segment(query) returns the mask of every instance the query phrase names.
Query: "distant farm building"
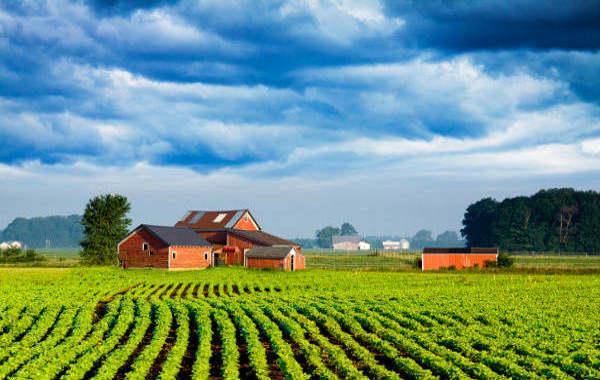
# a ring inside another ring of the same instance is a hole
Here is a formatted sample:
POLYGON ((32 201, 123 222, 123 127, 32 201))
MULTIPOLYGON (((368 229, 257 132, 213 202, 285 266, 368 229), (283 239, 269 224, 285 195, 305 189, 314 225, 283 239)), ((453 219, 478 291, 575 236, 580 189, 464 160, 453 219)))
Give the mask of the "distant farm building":
POLYGON ((17 241, 6 241, 8 242, 4 242, 0 243, 0 250, 6 250, 10 248, 21 249, 22 249, 23 246, 21 242, 17 241))
POLYGON ((436 270, 450 268, 460 269, 464 268, 477 266, 481 268, 485 267, 487 262, 491 261, 496 262, 498 254, 498 248, 424 248, 422 255, 422 270, 436 270))
POLYGON ((336 235, 332 237, 332 245, 334 250, 370 250, 370 244, 359 239, 361 238, 357 235, 336 235))
MULTIPOLYGON (((304 257, 301 253, 301 247, 295 243, 264 232, 248 209, 240 210, 214 211, 189 211, 172 227, 161 227, 175 231, 184 231, 188 237, 190 231, 205 244, 194 250, 193 257, 185 260, 166 267, 163 261, 148 258, 148 252, 145 260, 138 260, 139 251, 133 254, 133 260, 129 258, 128 244, 119 243, 119 259, 124 258, 126 267, 151 267, 173 269, 187 269, 204 268, 208 266, 241 265, 249 267, 262 268, 256 260, 247 260, 247 253, 250 249, 260 247, 286 248, 289 254, 284 257, 282 267, 278 263, 270 268, 291 270, 304 269, 304 257)), ((173 259, 168 265, 172 264, 178 259, 173 259)), ((161 248, 164 252, 164 242, 161 248)))
POLYGON ((386 240, 382 242, 383 248, 385 250, 397 250, 401 249, 401 245, 400 241, 398 241, 386 240))

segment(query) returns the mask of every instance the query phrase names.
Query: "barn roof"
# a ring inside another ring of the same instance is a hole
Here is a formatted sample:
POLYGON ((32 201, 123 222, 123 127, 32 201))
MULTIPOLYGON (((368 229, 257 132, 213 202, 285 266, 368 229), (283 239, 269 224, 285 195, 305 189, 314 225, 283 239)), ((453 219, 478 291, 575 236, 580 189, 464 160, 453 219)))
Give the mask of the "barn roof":
POLYGON ((333 244, 347 242, 359 244, 360 238, 358 235, 334 235, 336 236, 332 236, 332 242, 333 244))
POLYGON ((246 252, 246 257, 251 258, 281 259, 286 257, 290 252, 294 248, 289 246, 277 246, 275 247, 254 247, 250 249, 246 252))
POLYGON ((299 246, 298 244, 293 242, 270 234, 262 231, 244 230, 233 229, 229 229, 228 232, 235 235, 243 237, 258 243, 263 244, 270 246, 299 246))
POLYGON ((448 248, 428 247, 423 248, 423 253, 428 254, 498 254, 498 248, 486 248, 468 247, 448 248))
POLYGON ((226 228, 232 228, 247 211, 259 230, 260 230, 260 227, 253 216, 248 209, 238 209, 236 210, 219 210, 213 211, 191 210, 186 213, 176 224, 176 226, 184 226, 192 228, 203 229, 226 228))
POLYGON ((170 246, 200 246, 202 247, 211 246, 212 244, 203 238, 193 230, 187 227, 179 227, 161 226, 142 224, 136 230, 142 228, 148 231, 164 243, 170 246))

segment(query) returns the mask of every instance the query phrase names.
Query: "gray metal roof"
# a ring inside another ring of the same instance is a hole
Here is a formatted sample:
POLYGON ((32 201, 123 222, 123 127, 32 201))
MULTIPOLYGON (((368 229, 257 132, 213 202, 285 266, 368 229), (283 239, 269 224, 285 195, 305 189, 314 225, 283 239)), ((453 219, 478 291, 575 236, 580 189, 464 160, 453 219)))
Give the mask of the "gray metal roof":
POLYGON ((358 244, 361 238, 357 235, 335 235, 332 237, 332 241, 334 244, 338 243, 349 242, 358 244))
POLYGON ((144 228, 166 244, 170 246, 202 246, 200 247, 212 246, 212 244, 203 238, 191 228, 185 227, 179 227, 161 226, 142 224, 137 228, 144 228))
POLYGON ((290 246, 277 246, 275 247, 254 247, 250 249, 246 252, 246 257, 251 258, 281 259, 286 257, 290 252, 294 248, 290 246))

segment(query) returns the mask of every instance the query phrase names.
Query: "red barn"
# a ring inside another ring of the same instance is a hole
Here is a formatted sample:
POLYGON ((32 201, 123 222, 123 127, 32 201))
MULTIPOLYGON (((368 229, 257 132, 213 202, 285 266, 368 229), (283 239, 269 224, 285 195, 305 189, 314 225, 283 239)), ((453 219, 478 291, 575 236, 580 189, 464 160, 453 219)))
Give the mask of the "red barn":
POLYGON ((498 248, 424 248, 422 255, 422 270, 435 270, 453 267, 457 269, 476 266, 483 268, 487 261, 497 261, 498 248))
POLYGON ((245 266, 249 268, 267 268, 292 271, 300 269, 304 269, 304 258, 302 255, 298 255, 294 248, 289 246, 274 246, 272 247, 257 247, 248 249, 245 256, 245 266))
POLYGON ((285 247, 294 249, 295 263, 302 261, 302 266, 297 266, 293 269, 303 269, 304 258, 301 254, 301 247, 295 243, 268 233, 264 232, 248 209, 243 209, 238 210, 212 211, 200 211, 196 210, 188 211, 184 217, 176 223, 176 227, 189 227, 212 244, 212 265, 216 266, 231 265, 246 265, 246 254, 249 249, 256 247, 285 247))
POLYGON ((179 227, 159 226, 142 224, 135 229, 124 239, 118 245, 119 266, 123 268, 159 268, 172 270, 205 268, 211 265, 211 243, 189 228, 185 227, 179 227))

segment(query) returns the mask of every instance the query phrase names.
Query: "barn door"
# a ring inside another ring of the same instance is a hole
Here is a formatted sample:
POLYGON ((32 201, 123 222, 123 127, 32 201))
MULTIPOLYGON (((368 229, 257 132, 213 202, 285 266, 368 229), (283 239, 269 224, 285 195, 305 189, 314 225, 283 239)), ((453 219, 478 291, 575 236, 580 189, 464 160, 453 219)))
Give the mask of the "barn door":
POLYGON ((291 258, 291 271, 294 271, 295 269, 295 255, 292 255, 291 258))

